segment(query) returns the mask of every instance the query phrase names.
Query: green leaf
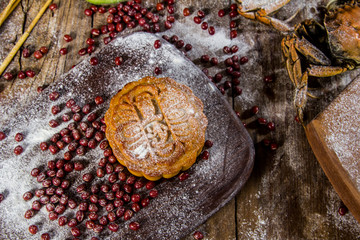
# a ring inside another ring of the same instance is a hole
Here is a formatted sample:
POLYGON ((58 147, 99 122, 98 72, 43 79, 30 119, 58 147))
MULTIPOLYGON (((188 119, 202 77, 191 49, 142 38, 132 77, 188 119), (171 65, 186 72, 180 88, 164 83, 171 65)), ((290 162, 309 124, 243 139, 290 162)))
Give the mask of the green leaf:
POLYGON ((86 0, 87 2, 97 5, 105 5, 117 3, 126 1, 128 0, 86 0))

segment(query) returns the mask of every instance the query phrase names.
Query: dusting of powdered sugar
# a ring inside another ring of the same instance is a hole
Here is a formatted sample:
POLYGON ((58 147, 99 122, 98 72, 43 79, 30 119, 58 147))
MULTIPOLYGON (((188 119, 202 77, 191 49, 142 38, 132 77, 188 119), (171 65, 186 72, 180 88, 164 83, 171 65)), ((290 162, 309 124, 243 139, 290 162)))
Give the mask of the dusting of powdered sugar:
MULTIPOLYGON (((129 230, 127 221, 119 221, 119 232, 111 235, 108 229, 98 236, 102 239, 171 239, 177 239, 188 234, 196 227, 232 199, 248 178, 253 165, 253 148, 249 144, 251 140, 229 104, 202 72, 176 48, 165 41, 160 49, 155 50, 153 44, 157 36, 145 33, 138 33, 125 37, 119 37, 95 55, 99 58, 99 64, 95 67, 91 66, 88 59, 86 59, 43 91, 34 101, 15 111, 4 121, 3 130, 9 136, 0 143, 0 178, 1 182, 0 191, 6 197, 0 204, 0 216, 8 216, 0 218, 1 239, 38 239, 38 235, 32 236, 27 232, 30 224, 38 225, 40 233, 49 232, 53 239, 66 239, 72 237, 67 227, 59 228, 57 221, 48 220, 48 213, 44 207, 30 220, 23 219, 25 211, 30 208, 32 200, 27 202, 22 199, 22 194, 42 187, 29 173, 35 166, 44 169, 48 161, 62 158, 65 149, 54 155, 40 150, 39 143, 47 140, 57 132, 66 127, 69 123, 61 123, 58 128, 49 127, 49 119, 59 119, 65 113, 71 112, 64 105, 68 99, 73 98, 79 106, 92 102, 95 96, 101 95, 106 100, 103 104, 92 109, 101 116, 105 113, 111 98, 126 84, 147 76, 154 76, 154 67, 159 66, 164 71, 159 77, 171 77, 176 81, 191 88, 195 96, 201 99, 204 104, 204 112, 209 122, 205 138, 214 141, 209 160, 198 160, 188 171, 191 177, 182 182, 176 177, 158 184, 159 197, 150 202, 149 206, 133 216, 131 220, 140 222, 141 228, 136 232, 129 230), (114 66, 113 60, 116 56, 123 56, 125 60, 122 66, 114 66), (25 151, 19 156, 14 155, 13 150, 16 145, 22 145, 25 151), (53 105, 60 105, 62 110, 56 117, 50 113, 53 105), (50 101, 48 95, 53 91, 58 91, 61 96, 55 101, 50 101), (18 131, 24 134, 24 141, 17 143, 13 138, 18 131), (249 156, 243 159, 238 156, 249 156)), ((76 156, 73 161, 82 161, 86 167, 80 174, 97 170, 97 162, 104 154, 98 149, 88 151, 84 157, 76 156)), ((75 195, 75 189, 82 181, 78 172, 73 172, 66 177, 71 180, 70 195, 75 195)), ((63 215, 73 217, 75 210, 67 209, 63 215)), ((95 235, 86 230, 83 237, 88 238, 95 235)))
MULTIPOLYGON (((181 19, 184 21, 179 21, 169 30, 165 32, 157 34, 160 38, 163 35, 171 36, 176 35, 186 43, 191 43, 193 49, 187 53, 188 57, 195 60, 200 58, 202 55, 207 54, 211 57, 217 57, 220 63, 232 55, 231 54, 227 55, 222 52, 223 47, 226 46, 230 47, 236 44, 239 48, 238 53, 245 55, 254 48, 255 42, 253 38, 246 34, 242 34, 235 39, 229 39, 229 29, 224 28, 219 26, 214 26, 216 30, 215 34, 211 35, 206 31, 201 30, 200 26, 193 23, 192 17, 181 19)), ((206 16, 204 21, 211 21, 211 16, 206 16)))
POLYGON ((348 172, 350 178, 353 182, 358 190, 360 191, 360 130, 359 118, 360 114, 360 104, 359 106, 360 99, 359 95, 360 87, 360 81, 358 77, 349 86, 324 112, 322 122, 327 124, 323 127, 328 131, 325 139, 330 148, 334 151, 346 172, 348 172))

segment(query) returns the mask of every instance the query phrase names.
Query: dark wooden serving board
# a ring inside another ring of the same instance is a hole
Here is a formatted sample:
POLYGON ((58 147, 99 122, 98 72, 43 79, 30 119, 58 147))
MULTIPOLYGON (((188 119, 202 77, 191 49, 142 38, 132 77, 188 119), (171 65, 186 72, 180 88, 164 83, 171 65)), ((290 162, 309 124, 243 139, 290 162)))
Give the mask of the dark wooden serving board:
POLYGON ((310 144, 322 168, 342 200, 352 213, 356 219, 360 222, 360 177, 359 173, 360 169, 359 161, 360 155, 360 107, 359 103, 360 77, 358 76, 353 81, 327 108, 306 126, 306 133, 310 144))
MULTIPOLYGON (((150 205, 134 215, 131 221, 138 221, 142 227, 136 232, 128 229, 128 222, 118 221, 120 228, 117 234, 105 230, 100 236, 104 239, 178 239, 188 234, 197 226, 202 223, 234 197, 243 186, 250 175, 254 162, 254 149, 252 140, 227 101, 202 72, 176 48, 162 40, 163 44, 160 49, 154 49, 153 44, 157 36, 145 33, 136 33, 125 37, 119 37, 95 55, 99 60, 99 64, 93 67, 89 63, 89 58, 83 61, 40 94, 35 101, 14 112, 9 121, 4 123, 2 127, 9 136, 0 144, 0 180, 6 187, 6 196, 0 207, 0 228, 4 238, 17 239, 29 239, 27 228, 30 221, 23 219, 24 212, 31 206, 31 202, 22 201, 22 193, 42 186, 28 174, 35 167, 45 168, 47 161, 61 158, 65 150, 54 156, 49 153, 42 153, 39 148, 40 142, 49 140, 52 135, 68 125, 68 123, 63 123, 55 129, 49 128, 48 123, 53 117, 50 111, 52 105, 62 105, 62 111, 59 116, 70 111, 63 106, 68 99, 74 98, 80 106, 92 101, 96 96, 101 95, 106 99, 105 103, 94 110, 100 115, 105 112, 113 95, 127 83, 152 74, 156 65, 162 69, 162 74, 190 87, 193 91, 204 103, 204 112, 209 121, 206 137, 215 143, 210 150, 210 160, 199 160, 189 169, 190 178, 182 182, 177 177, 160 182, 157 186, 159 197, 151 201, 150 205), (26 150, 19 156, 14 156, 13 149, 18 143, 13 140, 17 132, 23 132, 26 138, 20 144, 26 150), (60 92, 60 98, 53 103, 48 97, 53 90, 60 92), (125 60, 123 66, 115 66, 114 58, 121 55, 125 60), (12 228, 15 222, 20 226, 16 229, 12 228), (7 218, 2 217, 6 214, 7 218)), ((52 239, 64 239, 70 237, 69 228, 59 228, 57 222, 50 222, 47 217, 47 213, 44 207, 31 221, 38 223, 42 232, 49 231, 54 234, 52 239)), ((72 190, 82 182, 80 175, 85 172, 95 172, 98 160, 102 157, 102 151, 98 148, 90 151, 83 157, 75 157, 73 161, 84 161, 86 168, 81 174, 73 173, 68 176, 72 182, 72 190)), ((75 211, 68 210, 64 214, 70 217, 75 211)), ((93 236, 88 229, 84 237, 93 236)))

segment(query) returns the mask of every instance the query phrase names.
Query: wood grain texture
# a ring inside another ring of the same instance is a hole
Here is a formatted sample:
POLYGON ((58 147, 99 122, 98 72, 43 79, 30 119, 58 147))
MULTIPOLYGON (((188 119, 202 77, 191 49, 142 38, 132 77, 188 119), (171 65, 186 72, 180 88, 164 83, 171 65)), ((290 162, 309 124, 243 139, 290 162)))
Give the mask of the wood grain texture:
MULTIPOLYGON (((171 73, 178 83, 186 84, 204 104, 204 112, 209 122, 207 128, 206 137, 215 141, 210 151, 217 151, 210 159, 197 162, 188 172, 191 177, 182 182, 176 177, 166 181, 160 181, 155 188, 159 191, 159 196, 150 203, 149 207, 141 209, 141 214, 134 214, 131 220, 141 223, 141 228, 135 232, 127 229, 128 222, 120 219, 116 222, 120 225, 118 233, 113 235, 104 234, 100 236, 106 239, 115 239, 119 237, 127 239, 179 239, 203 222, 231 200, 244 185, 251 173, 254 160, 254 149, 252 141, 246 130, 233 112, 231 107, 200 70, 188 60, 173 46, 168 43, 156 51, 150 44, 159 38, 151 34, 137 33, 122 38, 118 38, 95 55, 99 60, 99 65, 91 66, 89 62, 85 61, 68 73, 60 78, 56 84, 52 84, 31 103, 24 106, 28 114, 13 114, 12 121, 2 125, 6 129, 11 129, 15 127, 28 136, 35 136, 39 129, 30 126, 35 123, 44 126, 44 130, 48 129, 48 106, 53 103, 48 97, 51 92, 56 91, 62 95, 55 103, 63 106, 70 97, 75 97, 78 104, 89 103, 98 95, 104 96, 105 102, 94 110, 98 116, 103 116, 109 105, 109 101, 113 95, 133 78, 141 78, 151 75, 158 61, 164 61, 163 71, 171 73), (113 61, 117 56, 123 56, 126 60, 120 67, 116 67, 113 61), (143 72, 137 72, 140 65, 143 72)), ((20 166, 11 174, 14 179, 20 178, 17 173, 32 169, 28 164, 37 164, 46 163, 50 156, 45 156, 38 148, 39 142, 25 142, 26 148, 21 158, 14 156, 13 151, 7 147, 11 143, 11 139, 5 139, 4 144, 0 146, 1 155, 0 164, 4 164, 7 160, 20 166), (25 163, 23 159, 34 159, 29 163, 25 163)), ((89 150, 85 156, 89 161, 86 171, 95 172, 98 167, 97 161, 103 152, 98 148, 94 151, 89 150)), ((4 219, 0 219, 0 230, 7 230, 11 225, 4 219)), ((66 176, 70 181, 72 186, 82 178, 78 176, 66 176)), ((76 196, 75 187, 70 187, 66 194, 72 197, 76 196)), ((43 229, 48 227, 46 215, 36 220, 44 223, 43 229)), ((26 239, 17 228, 14 232, 18 239, 26 239)), ((20 195, 9 187, 9 198, 20 195)), ((63 157, 63 151, 52 157, 56 159, 63 157)), ((80 157, 75 155, 72 161, 85 161, 80 157)), ((58 131, 69 124, 62 123, 58 131)), ((62 235, 56 235, 55 239, 62 239, 62 235)), ((19 205, 6 206, 12 208, 19 205)), ((39 168, 46 168, 40 164, 39 168)), ((6 175, 0 170, 2 176, 6 175)), ((1 181, 6 181, 1 176, 1 181)), ((69 109, 63 109, 63 113, 69 109)), ((99 184, 102 180, 98 178, 99 184)))
POLYGON ((359 78, 356 78, 324 111, 306 126, 306 133, 310 144, 319 162, 330 181, 339 195, 358 221, 360 221, 360 191, 358 183, 358 174, 359 168, 357 163, 359 158, 359 151, 360 147, 358 139, 359 131, 355 129, 359 126, 358 117, 360 111, 356 102, 359 89, 360 89, 359 78), (348 151, 347 155, 342 151, 348 151), (337 138, 333 135, 342 136, 337 138))
MULTIPOLYGON (((234 199, 198 229, 204 233, 206 239, 357 239, 360 233, 360 226, 352 215, 339 216, 337 210, 342 203, 317 161, 307 141, 303 128, 294 120, 295 112, 292 105, 293 89, 282 62, 280 44, 282 36, 268 27, 242 18, 235 18, 238 25, 238 36, 253 44, 251 49, 240 50, 236 55, 249 57, 249 62, 241 67, 240 87, 244 90, 241 96, 234 97, 229 93, 228 98, 236 111, 240 112, 242 121, 247 123, 249 132, 255 144, 256 156, 254 171, 246 185, 234 199), (260 107, 259 116, 275 122, 277 129, 273 132, 260 131, 256 124, 256 117, 245 114, 254 104, 260 107), (279 144, 278 150, 271 151, 261 143, 262 139, 271 139, 279 144), (275 76, 275 82, 268 84, 263 83, 263 77, 271 74, 275 76)), ((9 106, 21 106, 25 101, 30 101, 37 95, 36 87, 51 83, 77 63, 84 59, 75 53, 83 46, 91 27, 98 27, 102 25, 106 16, 96 15, 92 21, 83 15, 83 10, 91 5, 83 1, 55 1, 59 6, 58 12, 47 12, 39 23, 42 28, 35 27, 33 34, 25 45, 34 49, 43 45, 52 46, 47 57, 37 62, 32 59, 22 59, 19 54, 11 65, 14 70, 24 69, 31 66, 42 71, 35 79, 17 80, 10 82, 0 81, 0 110, 6 112, 9 106), (68 44, 74 48, 66 57, 59 57, 58 50, 68 44), (64 43, 61 36, 70 32, 76 33, 76 37, 71 44, 64 43)), ((28 24, 45 1, 23 0, 22 7, 18 7, 0 29, 0 62, 4 59, 22 32, 23 26, 28 24)), ((308 122, 328 106, 331 102, 360 71, 357 70, 331 78, 319 79, 311 79, 310 86, 315 88, 319 99, 309 99, 306 110, 308 122)), ((180 0, 176 2, 177 15, 180 22, 185 22, 181 14, 183 7, 192 7, 193 11, 206 8, 213 14, 211 21, 229 33, 229 18, 216 18, 219 7, 230 5, 231 1, 180 0)), ((318 6, 325 6, 326 0, 294 0, 274 15, 280 19, 286 19, 300 10, 291 24, 295 24, 304 19, 313 17, 318 6)), ((200 48, 192 50, 199 54, 221 54, 221 48, 213 52, 200 48)), ((148 7, 153 6, 158 0, 142 1, 148 7)), ((212 74, 224 70, 220 67, 211 69, 212 74)), ((6 7, 6 1, 0 1, 0 10, 6 7)), ((190 35, 193 33, 180 31, 176 34, 190 35)), ((194 239, 191 234, 185 240, 194 239)), ((195 40, 201 45, 202 38, 195 40)))

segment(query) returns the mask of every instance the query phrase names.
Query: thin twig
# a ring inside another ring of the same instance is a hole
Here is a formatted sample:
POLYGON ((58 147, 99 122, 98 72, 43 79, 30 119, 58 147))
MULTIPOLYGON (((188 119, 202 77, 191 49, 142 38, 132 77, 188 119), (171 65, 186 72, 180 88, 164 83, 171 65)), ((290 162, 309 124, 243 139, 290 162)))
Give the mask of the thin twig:
POLYGON ((1 75, 10 63, 11 61, 30 34, 32 30, 41 17, 52 1, 53 0, 48 0, 40 10, 36 17, 35 18, 31 23, 27 29, 16 44, 8 55, 3 62, 0 67, 0 77, 1 75))
POLYGON ((0 27, 7 18, 16 7, 21 1, 22 0, 11 0, 7 6, 4 10, 5 11, 1 12, 0 17, 0 27))

